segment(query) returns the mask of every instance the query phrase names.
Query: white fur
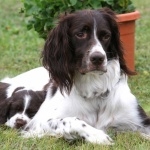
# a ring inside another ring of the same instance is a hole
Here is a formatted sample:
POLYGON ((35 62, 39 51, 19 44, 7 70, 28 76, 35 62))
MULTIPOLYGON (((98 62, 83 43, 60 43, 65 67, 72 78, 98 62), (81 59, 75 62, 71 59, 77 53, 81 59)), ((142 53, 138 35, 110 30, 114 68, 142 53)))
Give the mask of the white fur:
POLYGON ((43 90, 44 85, 46 85, 49 81, 49 74, 47 70, 43 67, 39 67, 37 68, 36 68, 21 74, 15 77, 11 78, 7 77, 1 80, 1 82, 3 82, 11 84, 7 90, 7 98, 11 97, 12 94, 17 87, 21 87, 21 86, 25 87, 26 90, 32 89, 34 91, 38 91, 43 90))
MULTIPOLYGON (((100 54, 104 55, 105 58, 103 62, 103 66, 106 67, 107 63, 107 59, 106 54, 103 48, 96 35, 97 30, 96 32, 97 29, 95 19, 94 22, 94 37, 95 43, 91 49, 89 55, 89 57, 92 53, 97 52, 102 53, 100 54)), ((91 63, 90 60, 87 62, 91 63)))
POLYGON ((106 55, 106 54, 101 44, 98 39, 96 34, 97 30, 96 23, 94 19, 94 39, 96 43, 93 48, 92 48, 90 53, 97 52, 97 51, 104 55, 105 57, 106 55))
MULTIPOLYGON (((138 106, 135 96, 131 93, 127 83, 127 76, 121 73, 121 72, 118 60, 113 60, 108 62, 107 67, 107 72, 101 75, 98 71, 88 73, 84 75, 77 73, 76 74, 73 87, 69 95, 64 92, 63 96, 58 89, 53 97, 51 97, 51 89, 50 87, 45 101, 42 105, 40 109, 35 116, 27 126, 29 130, 23 132, 25 137, 35 136, 52 135, 57 136, 61 135, 67 139, 83 138, 87 141, 94 143, 103 144, 111 144, 112 140, 104 131, 111 127, 120 130, 129 130, 136 131, 140 130, 144 131, 145 130, 142 126, 140 117, 137 110, 138 106), (106 93, 109 91, 109 94, 106 93)), ((150 130, 148 130, 147 134, 150 134, 150 130)))

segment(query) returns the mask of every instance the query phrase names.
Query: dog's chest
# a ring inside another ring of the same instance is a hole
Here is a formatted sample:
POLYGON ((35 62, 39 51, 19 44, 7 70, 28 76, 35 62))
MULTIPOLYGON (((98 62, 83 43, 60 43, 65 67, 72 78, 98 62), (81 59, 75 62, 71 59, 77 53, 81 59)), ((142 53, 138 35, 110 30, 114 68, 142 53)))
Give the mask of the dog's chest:
POLYGON ((75 88, 77 93, 84 99, 86 100, 99 99, 107 97, 109 93, 109 87, 108 87, 106 82, 105 84, 105 80, 101 80, 100 78, 96 77, 94 78, 89 78, 89 79, 87 78, 86 80, 82 80, 76 84, 75 88))

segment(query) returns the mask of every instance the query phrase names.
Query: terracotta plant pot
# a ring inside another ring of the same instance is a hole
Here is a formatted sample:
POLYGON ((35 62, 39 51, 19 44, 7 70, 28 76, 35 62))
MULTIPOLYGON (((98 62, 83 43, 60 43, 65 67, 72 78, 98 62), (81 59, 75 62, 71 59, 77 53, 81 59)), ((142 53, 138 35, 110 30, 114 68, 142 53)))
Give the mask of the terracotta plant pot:
POLYGON ((117 15, 117 21, 119 25, 120 34, 121 36, 121 40, 123 44, 123 47, 125 51, 124 54, 125 52, 125 59, 128 67, 133 71, 135 71, 134 55, 135 45, 135 41, 134 37, 135 31, 135 20, 139 18, 140 17, 140 13, 137 11, 133 12, 124 14, 121 14, 117 15))

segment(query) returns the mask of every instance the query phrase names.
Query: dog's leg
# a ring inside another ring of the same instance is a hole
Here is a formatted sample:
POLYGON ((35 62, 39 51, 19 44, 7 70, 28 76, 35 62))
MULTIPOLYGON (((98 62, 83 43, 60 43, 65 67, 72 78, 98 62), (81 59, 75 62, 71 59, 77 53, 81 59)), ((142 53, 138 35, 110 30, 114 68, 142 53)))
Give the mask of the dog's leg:
POLYGON ((79 138, 85 139, 87 141, 92 143, 103 144, 112 144, 112 139, 106 134, 101 130, 96 129, 89 125, 85 122, 75 117, 68 117, 66 118, 57 120, 56 123, 53 119, 48 121, 49 124, 51 128, 55 129, 57 134, 57 132, 62 134, 66 139, 71 140, 79 138), (58 129, 57 127, 58 125, 58 129))
POLYGON ((81 138, 91 143, 101 144, 105 144, 108 145, 113 144, 111 138, 101 130, 94 128, 83 121, 75 117, 66 117, 68 118, 58 119, 49 119, 47 122, 48 127, 49 125, 49 129, 47 130, 45 130, 45 134, 43 132, 43 135, 50 135, 58 137, 56 136, 62 136, 66 139, 68 140, 81 139, 81 138))
POLYGON ((143 137, 150 140, 150 117, 148 117, 146 113, 142 107, 140 106, 138 106, 138 114, 141 116, 139 116, 141 120, 141 124, 143 124, 141 126, 143 127, 139 128, 139 131, 142 136, 143 137))

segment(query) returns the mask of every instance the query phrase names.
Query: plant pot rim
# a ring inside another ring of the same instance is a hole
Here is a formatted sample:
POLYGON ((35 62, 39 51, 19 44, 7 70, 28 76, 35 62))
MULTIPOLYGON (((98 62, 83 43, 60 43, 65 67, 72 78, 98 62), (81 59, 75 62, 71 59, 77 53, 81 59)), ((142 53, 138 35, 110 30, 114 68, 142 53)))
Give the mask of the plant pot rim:
POLYGON ((123 22, 135 20, 139 18, 140 18, 140 14, 139 11, 136 10, 136 11, 128 13, 122 14, 118 14, 117 17, 117 22, 123 22))

